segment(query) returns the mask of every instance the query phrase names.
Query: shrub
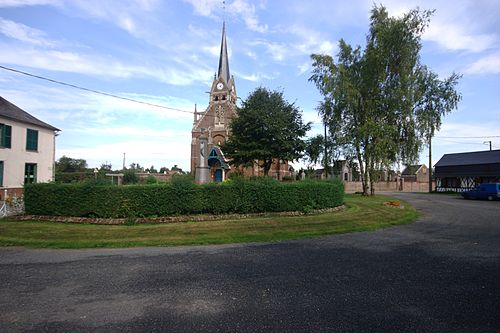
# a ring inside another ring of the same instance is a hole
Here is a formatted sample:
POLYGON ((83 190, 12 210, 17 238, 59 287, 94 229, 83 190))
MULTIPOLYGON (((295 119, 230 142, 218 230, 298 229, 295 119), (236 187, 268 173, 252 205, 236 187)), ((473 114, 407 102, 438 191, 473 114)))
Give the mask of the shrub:
POLYGON ((297 211, 335 207, 342 204, 344 196, 343 185, 340 181, 307 181, 282 183, 269 178, 258 178, 249 180, 237 179, 220 184, 211 184, 199 185, 193 184, 192 179, 184 176, 172 178, 172 183, 163 184, 118 186, 107 186, 88 184, 29 184, 25 186, 25 210, 27 214, 41 215, 86 216, 111 218, 118 217, 143 217, 206 213, 210 214, 297 211))
POLYGON ((144 184, 156 184, 158 183, 157 178, 152 175, 148 175, 143 181, 144 184))
POLYGON ((137 175, 135 170, 131 169, 129 170, 124 170, 123 173, 123 183, 126 184, 137 184, 139 181, 139 176, 137 175))

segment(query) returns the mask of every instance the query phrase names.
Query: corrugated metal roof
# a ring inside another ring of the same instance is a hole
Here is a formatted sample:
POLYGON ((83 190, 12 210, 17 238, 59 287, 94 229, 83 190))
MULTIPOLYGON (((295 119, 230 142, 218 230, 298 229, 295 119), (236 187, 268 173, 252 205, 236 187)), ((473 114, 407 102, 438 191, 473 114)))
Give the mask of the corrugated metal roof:
POLYGON ((493 150, 489 151, 484 151, 472 152, 449 154, 445 154, 435 165, 435 167, 455 166, 466 165, 492 164, 500 163, 500 150, 493 150))
POLYGON ((48 124, 36 118, 0 96, 0 116, 21 122, 34 125, 55 131, 60 131, 59 129, 48 124))

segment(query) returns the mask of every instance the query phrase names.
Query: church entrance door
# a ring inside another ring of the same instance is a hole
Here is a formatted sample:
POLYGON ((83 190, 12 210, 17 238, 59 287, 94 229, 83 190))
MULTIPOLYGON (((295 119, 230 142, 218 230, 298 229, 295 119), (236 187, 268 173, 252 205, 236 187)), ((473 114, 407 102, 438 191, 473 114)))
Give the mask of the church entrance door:
POLYGON ((221 169, 217 169, 216 168, 214 177, 215 182, 222 182, 222 177, 223 173, 222 175, 223 170, 221 169))

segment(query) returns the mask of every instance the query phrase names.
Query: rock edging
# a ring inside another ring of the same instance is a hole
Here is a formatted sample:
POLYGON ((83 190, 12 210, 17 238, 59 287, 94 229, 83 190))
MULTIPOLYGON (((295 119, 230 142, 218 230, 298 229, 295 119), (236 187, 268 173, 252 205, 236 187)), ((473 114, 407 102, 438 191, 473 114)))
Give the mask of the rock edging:
POLYGON ((306 213, 298 211, 270 213, 228 214, 213 215, 209 214, 170 216, 141 218, 102 218, 80 217, 54 216, 32 215, 16 215, 8 218, 19 221, 32 221, 55 222, 65 223, 88 224, 113 225, 140 224, 145 224, 149 223, 156 224, 166 223, 195 222, 215 221, 241 219, 256 217, 291 216, 298 216, 311 215, 334 212, 345 209, 344 205, 335 207, 317 210, 312 210, 306 213))

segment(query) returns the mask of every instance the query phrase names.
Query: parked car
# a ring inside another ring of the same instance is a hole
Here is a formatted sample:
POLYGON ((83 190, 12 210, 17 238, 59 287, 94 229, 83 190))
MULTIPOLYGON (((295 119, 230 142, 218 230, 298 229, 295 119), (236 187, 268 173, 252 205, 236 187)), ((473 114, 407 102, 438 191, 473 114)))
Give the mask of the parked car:
POLYGON ((500 200, 500 183, 486 183, 478 185, 475 189, 462 192, 461 195, 466 199, 479 199, 496 200, 500 200))

